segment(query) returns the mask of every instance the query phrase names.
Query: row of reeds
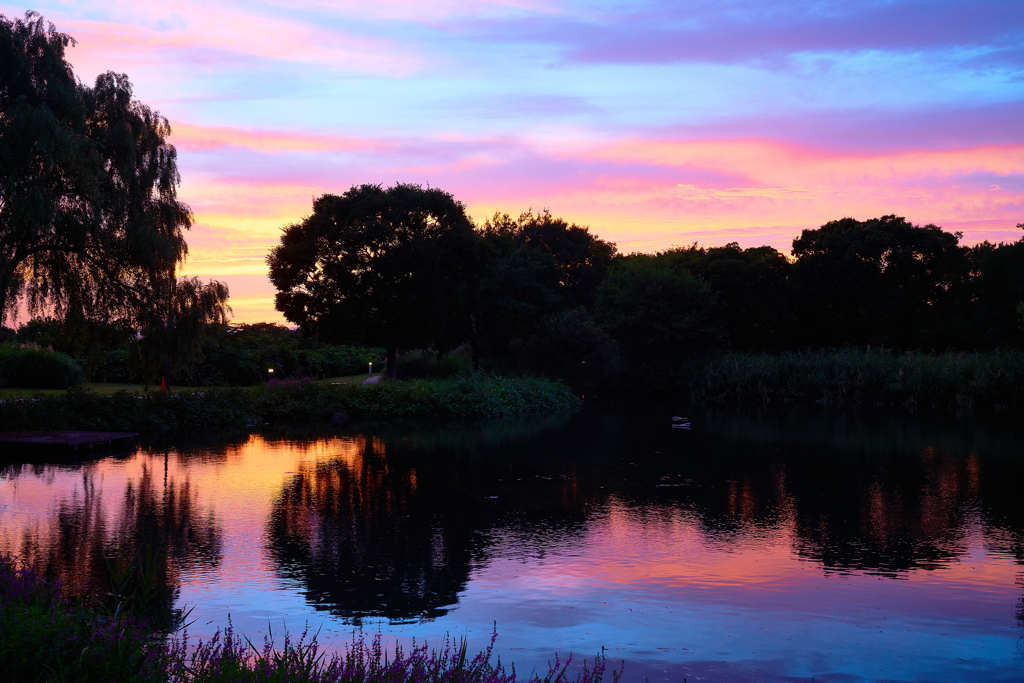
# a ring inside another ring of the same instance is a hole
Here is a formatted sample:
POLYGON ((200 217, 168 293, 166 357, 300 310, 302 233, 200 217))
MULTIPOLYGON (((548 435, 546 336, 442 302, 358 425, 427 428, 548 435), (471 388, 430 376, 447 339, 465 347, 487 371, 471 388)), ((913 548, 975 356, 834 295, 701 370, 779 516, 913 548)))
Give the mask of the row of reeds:
POLYGON ((770 353, 730 353, 704 360, 687 368, 686 375, 692 397, 696 403, 707 405, 783 405, 791 403, 813 403, 843 407, 894 408, 902 410, 950 413, 1003 412, 1024 405, 1024 351, 1006 351, 935 353, 842 349, 843 350, 770 353))

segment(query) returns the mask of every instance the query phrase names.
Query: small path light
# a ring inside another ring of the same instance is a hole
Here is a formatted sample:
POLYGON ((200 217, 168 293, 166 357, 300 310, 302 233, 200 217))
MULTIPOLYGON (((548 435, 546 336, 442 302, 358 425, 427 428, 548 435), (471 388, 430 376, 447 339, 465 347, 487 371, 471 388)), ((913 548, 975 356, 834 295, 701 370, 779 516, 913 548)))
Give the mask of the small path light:
POLYGON ((369 365, 369 375, 371 375, 372 377, 373 371, 373 364, 371 360, 368 365, 369 365))
POLYGON ((268 376, 272 377, 274 373, 274 368, 267 368, 268 376))

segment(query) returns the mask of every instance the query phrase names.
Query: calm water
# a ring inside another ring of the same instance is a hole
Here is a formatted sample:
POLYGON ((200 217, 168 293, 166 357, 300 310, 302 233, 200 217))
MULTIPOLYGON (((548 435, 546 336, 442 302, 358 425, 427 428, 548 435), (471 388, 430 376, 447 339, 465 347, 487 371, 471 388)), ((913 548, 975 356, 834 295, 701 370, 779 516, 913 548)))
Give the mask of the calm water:
POLYGON ((652 419, 585 414, 565 424, 504 426, 432 433, 417 428, 299 440, 255 436, 233 443, 174 448, 144 447, 134 452, 61 464, 10 453, 0 471, 0 550, 33 558, 77 590, 88 590, 108 556, 145 546, 155 550, 166 585, 166 603, 193 606, 191 632, 204 634, 230 619, 256 641, 270 624, 277 633, 311 624, 329 645, 343 647, 357 625, 387 641, 438 640, 446 631, 482 646, 497 622, 499 654, 523 672, 543 668, 555 649, 591 656, 604 645, 610 660, 626 662, 626 679, 776 679, 794 677, 858 679, 1021 680, 1024 676, 1024 456, 1020 434, 962 424, 928 425, 913 421, 854 422, 827 418, 698 418, 693 433, 669 429, 669 415, 652 419))

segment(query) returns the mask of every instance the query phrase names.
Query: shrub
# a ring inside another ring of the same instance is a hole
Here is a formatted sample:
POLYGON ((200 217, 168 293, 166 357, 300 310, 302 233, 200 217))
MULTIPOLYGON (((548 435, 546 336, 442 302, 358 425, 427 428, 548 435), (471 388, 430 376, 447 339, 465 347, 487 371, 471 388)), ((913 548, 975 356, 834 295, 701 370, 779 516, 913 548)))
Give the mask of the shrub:
POLYGON ((68 354, 40 349, 6 344, 0 346, 0 386, 8 386, 30 388, 65 388, 81 384, 84 379, 83 369, 68 354))
POLYGON ((402 353, 398 363, 398 375, 403 378, 448 378, 467 373, 472 372, 472 361, 468 354, 465 350, 458 350, 439 356, 435 352, 420 349, 402 353))

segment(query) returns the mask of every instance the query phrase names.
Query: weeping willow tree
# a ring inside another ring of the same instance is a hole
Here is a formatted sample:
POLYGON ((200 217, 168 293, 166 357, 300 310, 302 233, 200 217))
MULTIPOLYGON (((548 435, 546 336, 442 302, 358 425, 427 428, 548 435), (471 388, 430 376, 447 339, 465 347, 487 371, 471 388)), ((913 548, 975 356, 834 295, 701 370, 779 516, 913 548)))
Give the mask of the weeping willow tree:
POLYGON ((100 75, 92 88, 77 81, 64 53, 75 42, 32 11, 13 21, 0 14, 0 320, 24 307, 32 316, 42 313, 68 320, 124 321, 152 342, 159 335, 177 340, 160 342, 162 349, 192 347, 181 336, 200 325, 225 321, 227 289, 221 284, 176 279, 175 270, 188 251, 184 233, 192 225, 191 209, 176 197, 180 180, 175 147, 167 142, 171 132, 167 119, 134 98, 128 76, 111 72, 100 75))
POLYGON ((159 292, 154 298, 155 304, 148 309, 148 314, 141 328, 139 346, 143 377, 147 380, 161 375, 168 381, 177 376, 182 368, 202 357, 202 344, 212 326, 226 324, 230 311, 227 301, 229 292, 225 285, 216 281, 204 283, 196 278, 184 278, 167 283, 166 291, 159 292))

